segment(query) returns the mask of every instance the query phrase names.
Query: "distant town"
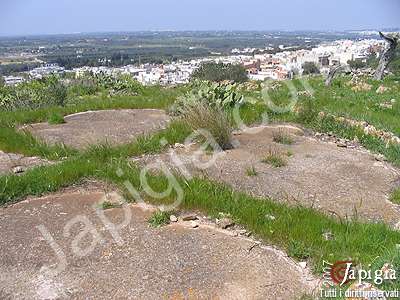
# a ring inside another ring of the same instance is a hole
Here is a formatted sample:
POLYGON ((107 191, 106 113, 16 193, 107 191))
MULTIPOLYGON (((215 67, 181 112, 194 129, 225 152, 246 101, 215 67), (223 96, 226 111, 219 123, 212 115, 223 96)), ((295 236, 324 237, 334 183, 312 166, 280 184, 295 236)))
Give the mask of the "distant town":
POLYGON ((319 69, 320 73, 327 73, 330 67, 336 65, 347 65, 349 61, 358 61, 365 62, 371 56, 378 57, 384 46, 384 41, 375 39, 366 39, 355 41, 346 39, 329 42, 324 42, 311 49, 294 49, 290 46, 280 45, 278 52, 274 54, 266 53, 271 48, 246 48, 242 49, 236 48, 231 50, 231 54, 227 55, 199 58, 188 60, 181 60, 166 64, 144 63, 146 64, 126 65, 117 67, 101 66, 92 67, 86 66, 70 69, 66 69, 56 64, 47 64, 22 73, 18 76, 5 76, 4 80, 7 85, 14 85, 28 80, 41 78, 53 74, 59 74, 72 73, 77 79, 87 73, 97 74, 101 73, 109 75, 128 74, 144 85, 175 85, 188 83, 192 74, 202 63, 211 61, 223 63, 240 64, 244 66, 248 74, 249 79, 262 81, 267 79, 282 80, 289 79, 298 74, 302 76, 304 63, 314 63, 319 69))

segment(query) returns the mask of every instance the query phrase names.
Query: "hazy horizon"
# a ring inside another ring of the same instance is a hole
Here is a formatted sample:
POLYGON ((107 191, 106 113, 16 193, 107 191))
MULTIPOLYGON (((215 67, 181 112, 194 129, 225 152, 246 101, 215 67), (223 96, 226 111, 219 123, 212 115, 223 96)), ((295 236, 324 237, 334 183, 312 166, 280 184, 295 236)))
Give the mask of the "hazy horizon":
POLYGON ((66 34, 91 33, 105 33, 155 31, 332 31, 375 30, 400 27, 400 2, 396 0, 355 0, 351 1, 343 0, 338 0, 333 3, 327 3, 315 0, 304 1, 300 0, 274 0, 266 2, 261 0, 250 0, 246 2, 235 0, 221 0, 217 2, 209 0, 186 2, 182 2, 178 0, 150 0, 143 3, 137 3, 127 0, 116 0, 112 2, 104 0, 83 0, 79 2, 72 0, 5 0, 0 5, 0 36, 16 36, 66 34))

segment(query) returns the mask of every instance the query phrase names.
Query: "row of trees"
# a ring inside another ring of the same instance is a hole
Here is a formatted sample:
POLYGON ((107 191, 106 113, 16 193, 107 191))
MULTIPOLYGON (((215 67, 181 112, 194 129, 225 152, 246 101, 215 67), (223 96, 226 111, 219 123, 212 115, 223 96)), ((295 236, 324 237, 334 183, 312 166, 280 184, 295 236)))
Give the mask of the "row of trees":
POLYGON ((229 64, 209 62, 210 63, 205 63, 200 66, 200 68, 195 71, 192 75, 193 79, 209 81, 217 82, 226 81, 232 81, 238 83, 244 82, 248 80, 247 73, 244 67, 240 65, 229 64))

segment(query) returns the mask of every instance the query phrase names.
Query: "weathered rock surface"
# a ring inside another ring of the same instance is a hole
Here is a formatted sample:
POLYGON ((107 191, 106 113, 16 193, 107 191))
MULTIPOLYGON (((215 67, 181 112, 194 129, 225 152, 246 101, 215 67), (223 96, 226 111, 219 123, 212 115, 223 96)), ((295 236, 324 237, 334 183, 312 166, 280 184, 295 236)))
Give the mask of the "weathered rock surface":
POLYGON ((23 127, 36 136, 51 144, 62 143, 71 147, 81 149, 93 144, 97 144, 107 142, 112 145, 128 143, 132 141, 139 136, 144 134, 148 134, 161 129, 167 125, 169 118, 164 111, 151 109, 135 109, 131 110, 115 110, 93 111, 84 112, 71 115, 64 117, 66 123, 55 125, 44 123, 28 125, 23 127))
POLYGON ((5 208, 0 208, 0 231, 8 233, 0 235, 0 299, 25 299, 212 299, 299 299, 304 293, 310 293, 312 288, 309 273, 279 251, 259 244, 247 251, 255 242, 244 237, 233 237, 209 226, 201 226, 195 229, 176 223, 157 229, 148 227, 147 218, 152 215, 152 210, 144 210, 137 205, 126 207, 132 214, 127 226, 117 230, 117 235, 104 226, 102 214, 112 223, 121 224, 124 219, 124 207, 99 212, 98 203, 104 200, 104 192, 95 189, 89 191, 85 189, 80 191, 71 190, 41 198, 28 200, 5 208))

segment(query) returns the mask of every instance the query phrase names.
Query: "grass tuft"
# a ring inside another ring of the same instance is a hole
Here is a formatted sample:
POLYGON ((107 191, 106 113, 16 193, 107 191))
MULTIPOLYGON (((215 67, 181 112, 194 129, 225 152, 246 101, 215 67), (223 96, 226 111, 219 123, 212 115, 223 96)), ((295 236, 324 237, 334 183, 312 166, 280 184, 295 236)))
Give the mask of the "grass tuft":
POLYGON ((400 205, 400 188, 399 188, 395 190, 394 190, 390 197, 390 201, 394 203, 395 204, 396 204, 400 205))
POLYGON ((253 177, 258 175, 258 173, 255 168, 256 167, 252 166, 246 170, 246 175, 250 177, 253 177))
POLYGON ((283 155, 278 152, 277 150, 271 148, 270 147, 269 152, 262 161, 262 162, 270 165, 276 168, 278 168, 283 167, 287 165, 287 162, 283 155))
POLYGON ((171 213, 170 212, 156 211, 148 220, 148 222, 151 227, 158 228, 163 226, 169 224, 170 220, 171 213))
POLYGON ((232 149, 232 132, 233 130, 230 124, 230 122, 225 112, 220 108, 216 107, 212 107, 205 103, 200 102, 193 105, 186 107, 183 114, 183 118, 185 122, 193 131, 201 129, 207 131, 214 138, 216 143, 224 150, 232 149))
POLYGON ((117 203, 113 203, 108 201, 104 201, 101 205, 101 207, 104 211, 105 210, 116 208, 119 208, 123 205, 117 203))
POLYGON ((53 112, 49 115, 48 119, 48 123, 53 125, 60 124, 64 124, 65 122, 63 115, 57 112, 53 112))
POLYGON ((292 137, 283 129, 279 129, 275 131, 273 131, 273 141, 280 144, 291 145, 295 142, 294 141, 292 137))

